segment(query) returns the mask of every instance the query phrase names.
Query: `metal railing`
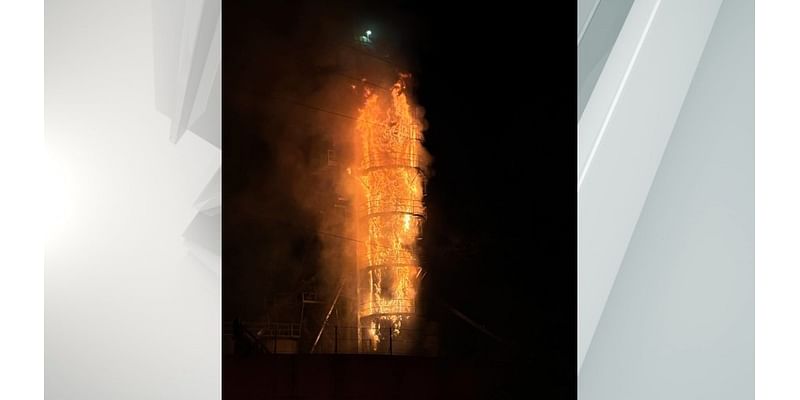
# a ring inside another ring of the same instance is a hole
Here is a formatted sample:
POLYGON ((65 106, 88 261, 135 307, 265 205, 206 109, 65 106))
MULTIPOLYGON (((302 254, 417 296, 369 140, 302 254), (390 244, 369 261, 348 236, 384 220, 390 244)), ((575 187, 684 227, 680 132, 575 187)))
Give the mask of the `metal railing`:
MULTIPOLYGON (((244 345, 264 354, 290 354, 297 353, 332 354, 416 355, 427 356, 438 355, 438 336, 435 331, 431 331, 402 326, 398 327, 379 326, 379 327, 364 326, 360 328, 351 326, 329 325, 322 331, 316 346, 311 350, 310 342, 299 336, 299 324, 289 323, 273 323, 270 329, 263 329, 257 334, 258 322, 251 323, 244 330, 244 335, 237 339, 230 328, 231 323, 225 323, 223 336, 233 352, 237 340, 245 341, 244 345)), ((260 323, 264 328, 268 324, 260 323)))
POLYGON ((415 299, 411 298, 400 298, 396 299, 378 301, 362 300, 360 303, 360 315, 364 316, 375 315, 414 314, 416 307, 415 299))
POLYGON ((360 214, 367 217, 378 214, 395 213, 400 213, 409 214, 413 216, 421 217, 425 217, 425 208, 423 202, 420 200, 408 199, 374 199, 368 201, 361 205, 360 210, 360 214))
POLYGON ((331 326, 324 331, 314 352, 320 354, 365 354, 388 355, 436 355, 438 351, 438 335, 418 329, 383 327, 378 328, 364 327, 360 328, 361 335, 359 335, 359 328, 350 326, 331 326))
POLYGON ((421 166, 421 156, 418 154, 377 152, 374 154, 367 154, 362 162, 361 167, 362 172, 368 172, 373 170, 391 168, 408 168, 419 169, 421 166))
MULTIPOLYGON (((247 330, 251 332, 257 337, 265 337, 272 338, 276 337, 283 338, 299 338, 301 333, 301 326, 299 323, 289 322, 275 322, 253 321, 243 321, 242 324, 247 330)), ((223 326, 223 335, 233 335, 234 333, 233 324, 227 321, 223 326)))

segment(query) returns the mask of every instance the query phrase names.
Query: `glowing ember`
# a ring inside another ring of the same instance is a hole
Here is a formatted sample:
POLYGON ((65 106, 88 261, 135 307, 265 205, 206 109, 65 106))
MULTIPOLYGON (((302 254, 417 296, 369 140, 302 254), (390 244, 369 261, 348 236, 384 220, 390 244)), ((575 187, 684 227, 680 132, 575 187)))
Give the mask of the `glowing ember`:
POLYGON ((356 210, 360 225, 359 239, 364 245, 360 258, 358 274, 360 283, 359 317, 369 328, 373 349, 391 330, 393 336, 398 335, 403 321, 407 321, 416 311, 415 304, 420 266, 416 247, 424 217, 423 192, 425 178, 422 172, 425 155, 422 145, 421 125, 417 120, 406 92, 406 75, 401 75, 400 80, 392 87, 390 92, 365 89, 365 99, 356 122, 354 148, 356 164, 353 171, 361 183, 359 194, 361 206, 356 210))

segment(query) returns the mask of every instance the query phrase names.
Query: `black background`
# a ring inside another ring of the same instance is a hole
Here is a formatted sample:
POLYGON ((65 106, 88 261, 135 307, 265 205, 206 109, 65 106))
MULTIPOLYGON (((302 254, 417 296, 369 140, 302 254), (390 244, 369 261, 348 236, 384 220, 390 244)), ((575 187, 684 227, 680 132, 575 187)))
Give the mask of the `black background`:
POLYGON ((298 73, 298 66, 284 61, 294 55, 264 44, 267 38, 292 41, 305 50, 311 48, 321 19, 368 27, 392 43, 414 76, 416 100, 426 109, 425 146, 433 157, 433 174, 427 186, 428 219, 423 232, 423 265, 429 273, 421 296, 428 312, 441 323, 442 350, 446 357, 491 360, 505 366, 502 393, 525 387, 526 394, 551 398, 575 398, 576 388, 576 175, 576 55, 575 2, 457 2, 407 1, 403 2, 359 1, 316 2, 295 1, 223 2, 223 216, 223 318, 228 320, 259 299, 254 293, 265 290, 280 291, 282 284, 296 280, 306 272, 287 267, 262 275, 259 251, 277 239, 269 214, 293 215, 299 224, 279 227, 281 237, 293 237, 286 254, 295 257, 318 250, 313 237, 302 228, 305 216, 285 193, 287 175, 277 171, 280 147, 259 107, 243 105, 241 94, 247 91, 249 98, 267 97, 282 74, 298 73), (446 302, 502 339, 498 342, 463 321, 443 306, 446 302))

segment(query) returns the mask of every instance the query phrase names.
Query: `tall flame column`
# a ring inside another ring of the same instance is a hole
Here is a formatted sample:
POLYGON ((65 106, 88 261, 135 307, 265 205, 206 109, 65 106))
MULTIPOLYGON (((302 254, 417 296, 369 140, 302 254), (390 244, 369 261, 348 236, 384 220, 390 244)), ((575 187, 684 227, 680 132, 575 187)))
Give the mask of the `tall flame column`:
POLYGON ((365 90, 365 99, 356 123, 355 145, 356 175, 361 184, 357 209, 359 239, 361 247, 357 269, 358 283, 358 316, 363 332, 359 332, 362 339, 369 339, 372 350, 377 350, 380 343, 386 344, 388 338, 402 339, 402 327, 410 322, 416 311, 417 282, 421 271, 417 247, 425 214, 423 202, 423 191, 425 180, 421 164, 424 156, 420 123, 416 119, 405 89, 405 75, 389 91, 365 90))

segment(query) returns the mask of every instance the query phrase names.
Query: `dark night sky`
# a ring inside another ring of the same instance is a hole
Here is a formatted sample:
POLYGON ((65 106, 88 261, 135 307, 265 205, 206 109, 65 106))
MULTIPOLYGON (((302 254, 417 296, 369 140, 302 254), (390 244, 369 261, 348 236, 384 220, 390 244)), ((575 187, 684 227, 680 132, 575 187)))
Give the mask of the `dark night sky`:
MULTIPOLYGON (((223 195, 223 318, 230 318, 263 288, 279 291, 308 272, 293 265, 273 266, 270 273, 257 270, 276 258, 294 259, 319 251, 319 245, 305 227, 315 222, 289 195, 291 168, 303 168, 302 158, 286 161, 281 154, 287 138, 279 136, 281 117, 266 117, 271 107, 252 99, 266 99, 292 75, 302 74, 302 56, 314 52, 321 37, 337 32, 348 36, 350 28, 368 27, 393 46, 415 77, 415 98, 426 111, 425 146, 433 157, 433 175, 428 184, 428 217, 423 236, 423 265, 429 272, 423 295, 427 310, 442 323, 443 349, 454 356, 495 357, 511 362, 513 375, 531 376, 529 384, 540 384, 544 394, 560 395, 574 391, 576 350, 575 171, 575 105, 574 3, 567 2, 557 11, 535 2, 535 12, 497 2, 459 2, 449 7, 422 1, 391 2, 365 1, 315 2, 295 0, 262 2, 225 2, 223 10, 223 195), (442 308, 441 301, 446 301, 505 340, 499 345, 442 308), (273 216, 291 216, 294 225, 275 224, 273 216), (280 251, 267 248, 278 241, 280 251), (557 14, 560 24, 548 24, 557 14)), ((292 142, 293 148, 303 148, 302 142, 292 142)))

